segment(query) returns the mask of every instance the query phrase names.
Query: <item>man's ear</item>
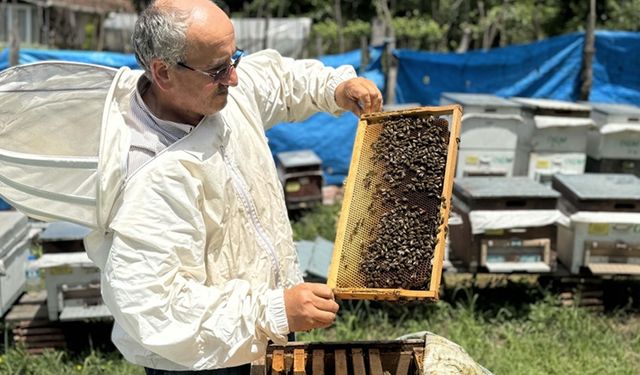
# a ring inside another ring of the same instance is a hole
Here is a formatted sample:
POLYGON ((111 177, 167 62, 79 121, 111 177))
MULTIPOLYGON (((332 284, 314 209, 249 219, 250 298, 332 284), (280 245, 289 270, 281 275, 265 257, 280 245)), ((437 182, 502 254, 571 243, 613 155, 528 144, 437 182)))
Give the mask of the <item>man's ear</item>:
POLYGON ((173 84, 170 79, 170 69, 168 65, 164 62, 155 58, 151 63, 150 69, 153 77, 153 81, 157 86, 163 90, 167 90, 171 88, 173 84))

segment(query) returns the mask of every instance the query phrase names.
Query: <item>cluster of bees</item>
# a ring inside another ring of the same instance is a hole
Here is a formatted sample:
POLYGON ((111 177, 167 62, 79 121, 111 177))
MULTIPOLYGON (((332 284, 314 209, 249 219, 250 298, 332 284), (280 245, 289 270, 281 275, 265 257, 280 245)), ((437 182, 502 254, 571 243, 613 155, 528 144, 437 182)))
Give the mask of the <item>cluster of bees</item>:
MULTIPOLYGON (((363 244, 360 271, 368 288, 382 288, 425 289, 430 281, 431 265, 437 241, 440 219, 440 211, 449 137, 448 125, 446 120, 431 116, 422 118, 410 117, 400 117, 388 119, 382 123, 382 132, 376 141, 372 144, 374 169, 382 172, 382 181, 374 186, 373 203, 382 206, 380 219, 372 229, 372 239, 363 244)), ((375 175, 371 171, 363 181, 365 188, 370 189, 375 175)))

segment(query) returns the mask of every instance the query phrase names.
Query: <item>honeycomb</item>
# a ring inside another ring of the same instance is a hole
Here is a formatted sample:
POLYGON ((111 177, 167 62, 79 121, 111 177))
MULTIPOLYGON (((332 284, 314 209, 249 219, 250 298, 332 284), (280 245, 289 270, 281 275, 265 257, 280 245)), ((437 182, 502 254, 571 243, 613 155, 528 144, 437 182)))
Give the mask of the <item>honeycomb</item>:
POLYGON ((444 238, 451 194, 461 111, 458 106, 424 108, 379 114, 374 117, 364 117, 360 122, 349 175, 346 183, 345 194, 328 283, 341 298, 370 298, 393 299, 409 295, 414 298, 437 298, 444 251, 444 238), (452 125, 441 116, 452 115, 452 125))

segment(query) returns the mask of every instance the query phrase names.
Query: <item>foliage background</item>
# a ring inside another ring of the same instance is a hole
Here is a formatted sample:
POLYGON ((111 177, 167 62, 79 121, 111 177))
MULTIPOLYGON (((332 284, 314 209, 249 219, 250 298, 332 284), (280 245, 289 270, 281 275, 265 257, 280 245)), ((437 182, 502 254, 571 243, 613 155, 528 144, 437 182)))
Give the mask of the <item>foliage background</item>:
MULTIPOLYGON (((585 30, 590 1, 579 0, 379 0, 213 0, 235 17, 310 17, 314 21, 313 38, 318 36, 323 39, 327 53, 340 52, 340 47, 345 50, 359 47, 360 37, 370 37, 374 20, 386 18, 384 10, 388 8, 397 41, 396 47, 438 51, 464 51, 472 49, 497 47, 515 43, 525 43, 553 36, 585 30), (339 43, 341 35, 344 41, 339 43)), ((597 0, 597 29, 640 31, 640 0, 597 0)), ((138 9, 142 9, 150 0, 133 0, 138 9)))

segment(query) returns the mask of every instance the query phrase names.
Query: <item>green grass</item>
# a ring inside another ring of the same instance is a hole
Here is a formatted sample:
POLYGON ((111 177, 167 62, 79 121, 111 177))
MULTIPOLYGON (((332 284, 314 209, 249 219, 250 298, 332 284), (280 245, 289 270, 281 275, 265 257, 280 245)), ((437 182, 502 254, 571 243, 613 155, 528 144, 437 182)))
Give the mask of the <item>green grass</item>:
POLYGON ((123 360, 122 357, 115 353, 111 353, 105 354, 93 352, 85 356, 70 356, 69 354, 59 351, 52 351, 46 352, 42 355, 29 355, 19 348, 13 348, 0 355, 0 374, 15 375, 143 375, 144 371, 141 367, 132 365, 123 360))
POLYGON ((294 240, 313 240, 318 236, 322 237, 330 241, 334 241, 336 234, 336 226, 337 220, 341 206, 338 203, 330 206, 317 206, 310 211, 291 222, 294 240))

